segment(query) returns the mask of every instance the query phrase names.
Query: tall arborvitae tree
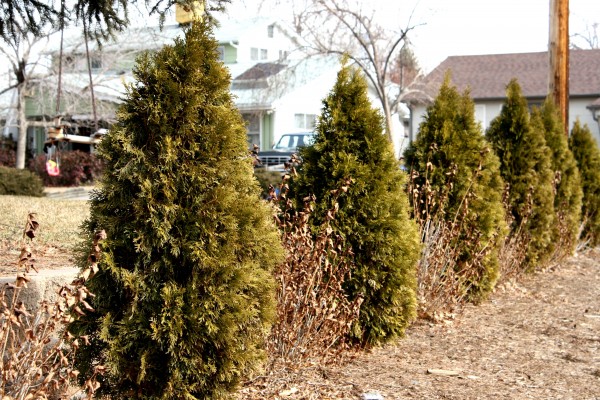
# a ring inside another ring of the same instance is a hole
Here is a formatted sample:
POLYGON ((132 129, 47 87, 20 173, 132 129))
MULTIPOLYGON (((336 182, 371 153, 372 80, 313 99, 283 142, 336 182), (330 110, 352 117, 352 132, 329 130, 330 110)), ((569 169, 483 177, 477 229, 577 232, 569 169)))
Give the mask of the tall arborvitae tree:
POLYGON ((354 251, 354 263, 349 280, 345 281, 345 290, 351 300, 361 296, 364 300, 360 309, 359 321, 353 328, 352 338, 365 345, 372 345, 390 340, 402 334, 416 314, 416 264, 419 252, 418 228, 409 217, 409 207, 404 189, 406 177, 394 155, 393 150, 384 133, 383 116, 371 106, 367 94, 367 84, 360 72, 345 64, 340 71, 334 88, 323 102, 323 108, 316 131, 315 144, 300 151, 303 161, 298 176, 293 180, 292 190, 298 202, 313 193, 317 200, 313 222, 317 227, 326 217, 336 192, 350 179, 346 192, 338 193, 339 210, 333 223, 333 229, 344 237, 354 251))
POLYGON ((99 272, 86 284, 96 296, 92 302, 96 310, 71 327, 72 331, 88 335, 92 344, 80 348, 77 363, 84 377, 91 374, 95 364, 105 364, 107 371, 101 391, 114 399, 224 399, 245 374, 252 372, 264 356, 263 341, 274 316, 274 284, 270 269, 283 257, 280 241, 269 207, 259 199, 260 188, 254 178, 246 144, 245 125, 232 100, 229 90, 230 78, 226 69, 218 60, 217 44, 207 23, 199 23, 185 32, 185 37, 156 53, 141 55, 134 70, 137 83, 129 87, 125 101, 118 114, 118 122, 99 146, 99 155, 106 163, 106 173, 91 200, 91 216, 84 226, 88 235, 101 228, 107 233, 99 272))
POLYGON ((531 124, 528 106, 517 81, 513 79, 507 86, 507 98, 498 117, 492 121, 486 135, 500 161, 500 172, 508 188, 507 205, 512 221, 511 232, 524 231, 525 238, 529 241, 524 268, 526 270, 532 270, 547 261, 550 254, 547 249, 551 242, 551 228, 554 222, 553 170, 551 168, 551 154, 545 143, 545 137, 542 127, 531 124))
POLYGON ((574 157, 568 146, 568 139, 565 133, 564 125, 557 107, 551 98, 547 98, 541 108, 533 108, 532 119, 538 118, 544 130, 546 142, 552 153, 552 169, 554 173, 554 186, 555 190, 554 209, 557 220, 552 229, 552 241, 554 245, 554 258, 558 260, 573 253, 577 242, 578 232, 581 213, 582 192, 580 174, 574 157))
POLYGON ((587 124, 582 126, 579 120, 576 120, 569 139, 569 146, 577 163, 580 172, 583 192, 582 211, 582 227, 579 239, 591 246, 597 246, 600 242, 600 151, 597 143, 593 137, 591 132, 587 124))
MULTIPOLYGON (((422 212, 430 216, 436 215, 449 223, 462 219, 453 247, 457 255, 453 261, 457 274, 469 277, 461 283, 468 299, 478 301, 492 290, 498 277, 498 253, 506 231, 502 194, 504 184, 499 171, 499 161, 485 138, 481 126, 475 121, 474 104, 468 92, 460 94, 447 75, 432 105, 428 107, 423 121, 420 125, 417 138, 405 152, 406 165, 410 169, 414 187, 418 188, 411 198, 414 206, 429 205, 422 212), (474 259, 484 253, 483 259, 474 259)), ((419 215, 419 219, 430 217, 419 215)))

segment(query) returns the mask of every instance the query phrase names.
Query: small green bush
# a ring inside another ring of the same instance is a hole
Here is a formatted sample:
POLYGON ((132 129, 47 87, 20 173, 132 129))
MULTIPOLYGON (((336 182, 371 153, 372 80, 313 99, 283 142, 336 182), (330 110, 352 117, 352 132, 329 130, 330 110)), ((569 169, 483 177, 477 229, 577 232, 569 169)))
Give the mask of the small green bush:
POLYGON ((302 159, 297 176, 290 186, 298 206, 302 206, 305 198, 314 195, 316 200, 312 223, 316 228, 330 217, 329 210, 336 196, 340 208, 331 226, 335 234, 339 234, 353 250, 354 264, 344 287, 351 301, 363 297, 358 323, 353 324, 352 338, 367 346, 391 340, 402 334, 416 315, 416 264, 420 249, 416 224, 409 217, 409 207, 405 192, 406 176, 395 157, 391 146, 383 132, 383 119, 380 113, 372 107, 367 94, 367 83, 359 71, 345 64, 339 73, 333 89, 323 102, 323 107, 316 131, 314 145, 303 148, 299 153, 302 159))
POLYGON ((582 227, 580 236, 580 240, 590 246, 597 246, 600 242, 600 151, 597 143, 593 137, 591 132, 587 124, 582 126, 579 120, 576 120, 569 139, 569 146, 577 163, 581 176, 583 192, 582 209, 582 227))
POLYGON ((40 197, 44 196, 44 187, 41 179, 35 174, 27 170, 23 170, 9 167, 0 166, 0 195, 10 195, 25 196, 40 197))
POLYGON ((65 151, 60 153, 60 174, 57 176, 50 176, 46 171, 46 156, 42 154, 31 160, 29 165, 29 169, 37 174, 42 180, 45 186, 54 187, 66 186, 70 187, 91 184, 101 175, 103 168, 103 163, 93 154, 80 151, 65 151))
POLYGON ((554 215, 553 172, 551 168, 551 154, 545 143, 543 127, 531 124, 527 103, 516 80, 512 80, 507 87, 507 98, 498 117, 493 120, 485 135, 500 159, 500 171, 507 187, 507 210, 511 217, 511 235, 523 234, 522 240, 526 240, 528 244, 522 270, 532 270, 546 262, 550 256, 548 249, 551 243, 550 229, 554 223, 554 215))
MULTIPOLYGON (((453 269, 451 286, 458 282, 460 292, 454 298, 478 301, 490 293, 496 282, 499 272, 498 253, 506 233, 505 214, 502 202, 502 196, 504 184, 499 171, 499 161, 484 136, 480 124, 476 121, 474 104, 468 92, 460 94, 447 75, 432 105, 428 107, 424 120, 420 125, 417 138, 404 153, 406 164, 411 173, 410 197, 416 218, 419 222, 426 249, 432 245, 428 240, 433 241, 433 246, 447 250, 423 254, 421 263, 434 262, 442 268, 422 268, 424 274, 438 274, 442 278, 449 275, 448 268, 453 269), (444 232, 443 241, 438 237, 427 235, 429 227, 442 225, 438 231, 444 232)), ((432 286, 432 290, 440 290, 438 286, 432 286)), ((419 276, 419 280, 431 278, 419 276)))
POLYGON ((551 232, 553 247, 552 251, 554 260, 558 261, 574 252, 576 246, 581 218, 582 192, 580 173, 572 153, 568 146, 568 140, 559 111, 554 102, 551 98, 547 98, 541 108, 535 108, 532 112, 532 119, 543 127, 547 146, 550 148, 552 156, 552 169, 554 173, 554 189, 555 193, 554 204, 554 210, 557 223, 553 224, 551 232))

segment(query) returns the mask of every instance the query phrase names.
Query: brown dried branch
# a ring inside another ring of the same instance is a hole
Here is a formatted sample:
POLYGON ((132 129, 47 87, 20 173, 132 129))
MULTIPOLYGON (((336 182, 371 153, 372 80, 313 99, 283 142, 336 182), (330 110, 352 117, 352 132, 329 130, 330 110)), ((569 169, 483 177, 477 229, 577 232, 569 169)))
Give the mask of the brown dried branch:
MULTIPOLYGON (((32 254, 32 245, 39 226, 35 214, 31 213, 28 217, 23 236, 16 280, 13 284, 7 284, 0 290, 0 343, 2 343, 2 354, 0 380, 0 398, 7 398, 15 400, 57 398, 71 389, 79 372, 73 368, 73 356, 78 349, 80 340, 87 339, 74 337, 64 329, 66 323, 74 318, 73 313, 75 309, 92 309, 85 299, 93 295, 82 285, 86 278, 81 276, 72 284, 61 287, 58 292, 59 298, 54 303, 44 299, 36 310, 28 310, 26 304, 20 300, 20 294, 30 280, 29 273, 31 269, 36 271, 32 254)), ((105 234, 99 233, 95 237, 89 268, 88 277, 96 270, 95 262, 92 262, 92 255, 96 260, 100 253, 99 242, 105 238, 105 234)), ((98 387, 97 376, 103 372, 101 367, 85 385, 84 391, 89 399, 98 387)))
MULTIPOLYGON (((318 228, 317 233, 313 234, 310 223, 313 211, 314 196, 306 197, 301 212, 294 209, 291 200, 287 198, 287 181, 290 175, 284 175, 278 196, 272 187, 270 196, 276 207, 275 219, 280 228, 282 240, 287 254, 285 262, 279 265, 275 272, 277 284, 277 321, 273 327, 268 340, 268 348, 272 366, 281 364, 318 361, 331 363, 340 362, 350 346, 347 337, 353 322, 357 319, 361 302, 360 298, 351 300, 346 297, 343 285, 350 273, 352 252, 340 236, 334 233, 332 223, 336 217, 338 206, 335 200, 324 221, 318 228)), ((349 182, 344 182, 334 197, 346 190, 349 182)))

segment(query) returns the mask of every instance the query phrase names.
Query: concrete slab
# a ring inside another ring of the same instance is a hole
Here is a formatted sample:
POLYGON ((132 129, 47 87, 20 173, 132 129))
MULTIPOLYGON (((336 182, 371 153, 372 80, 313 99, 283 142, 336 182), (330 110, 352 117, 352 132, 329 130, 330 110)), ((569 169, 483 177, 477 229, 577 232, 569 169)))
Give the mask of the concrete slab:
MULTIPOLYGON (((79 269, 74 267, 67 267, 59 269, 49 269, 41 270, 38 274, 34 271, 27 275, 32 280, 27 283, 27 287, 22 289, 19 298, 25 305, 28 310, 35 310, 42 300, 55 301, 58 297, 57 290, 65 284, 70 284, 77 276, 79 269)), ((17 275, 8 277, 0 277, 0 285, 4 285, 8 283, 14 283, 17 275)))

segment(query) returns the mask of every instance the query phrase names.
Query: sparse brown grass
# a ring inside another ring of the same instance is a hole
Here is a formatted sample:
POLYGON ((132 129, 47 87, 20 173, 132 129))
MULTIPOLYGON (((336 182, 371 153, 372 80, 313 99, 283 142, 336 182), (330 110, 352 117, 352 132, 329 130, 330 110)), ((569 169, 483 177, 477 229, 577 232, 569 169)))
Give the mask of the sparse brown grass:
POLYGON ((16 196, 0 196, 0 243, 6 244, 7 242, 13 245, 18 244, 21 239, 23 226, 23 216, 33 212, 37 213, 40 227, 36 240, 38 248, 48 245, 62 249, 71 249, 79 240, 78 235, 80 226, 89 214, 89 205, 87 201, 79 200, 61 200, 57 199, 16 196))

